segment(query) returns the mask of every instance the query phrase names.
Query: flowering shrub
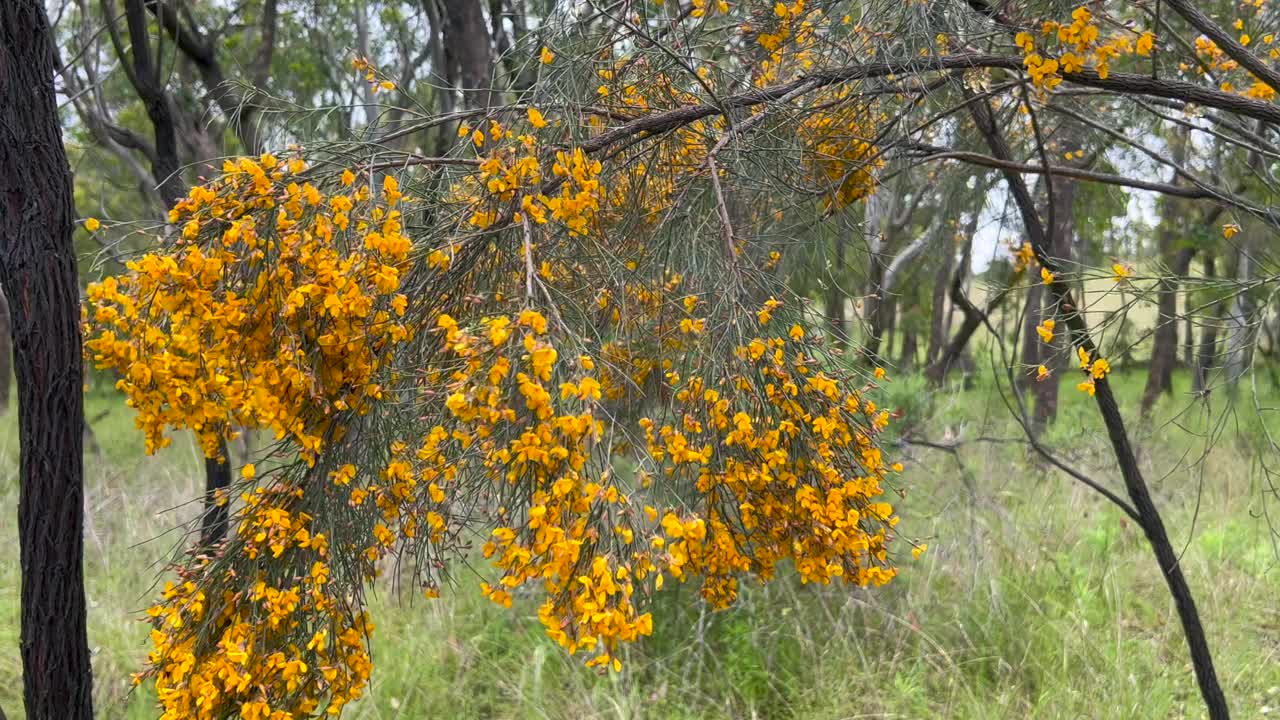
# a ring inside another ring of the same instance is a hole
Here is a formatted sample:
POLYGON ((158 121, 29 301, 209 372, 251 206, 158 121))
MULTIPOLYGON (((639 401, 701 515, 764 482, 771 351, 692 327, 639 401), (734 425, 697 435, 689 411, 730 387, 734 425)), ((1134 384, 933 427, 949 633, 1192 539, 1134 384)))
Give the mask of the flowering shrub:
MULTIPOLYGON (((173 429, 193 429, 209 457, 240 430, 270 430, 277 440, 219 501, 232 505, 233 531, 219 546, 190 549, 172 569, 176 576, 151 610, 153 650, 137 682, 154 681, 165 718, 296 718, 338 713, 365 691, 372 671, 363 589, 393 566, 435 598, 458 559, 483 555, 493 567, 480 592, 505 607, 520 593, 540 597, 538 615, 549 636, 591 666, 620 670, 619 647, 652 633, 649 599, 671 583, 694 582, 713 609, 732 605, 744 580, 769 581, 788 562, 803 582, 881 586, 896 574, 889 551, 897 518, 884 496, 899 466, 884 459, 876 440, 890 418, 872 399, 876 381, 851 373, 830 351, 777 271, 784 247, 761 232, 782 218, 781 204, 762 193, 745 213, 752 229, 727 246, 706 241, 704 219, 678 210, 713 173, 729 180, 733 161, 716 170, 709 153, 729 127, 723 117, 694 120, 606 161, 590 144, 609 130, 601 112, 579 118, 526 105, 460 124, 453 155, 428 170, 328 150, 227 161, 221 176, 191 190, 169 216, 173 232, 121 274, 90 286, 85 314, 86 352, 99 368, 113 371, 152 453, 168 444, 173 429), (569 122, 579 123, 587 138, 569 138, 569 122)), ((871 130, 881 116, 846 90, 831 90, 804 118, 792 144, 787 183, 807 177, 822 205, 835 210, 873 192, 880 161, 871 130)), ((662 112, 698 101, 679 75, 624 57, 602 59, 596 96, 625 112, 662 112)), ((757 82, 789 77, 817 56, 815 12, 798 2, 778 17, 757 82)), ((356 69, 385 90, 376 68, 361 58, 356 69)))

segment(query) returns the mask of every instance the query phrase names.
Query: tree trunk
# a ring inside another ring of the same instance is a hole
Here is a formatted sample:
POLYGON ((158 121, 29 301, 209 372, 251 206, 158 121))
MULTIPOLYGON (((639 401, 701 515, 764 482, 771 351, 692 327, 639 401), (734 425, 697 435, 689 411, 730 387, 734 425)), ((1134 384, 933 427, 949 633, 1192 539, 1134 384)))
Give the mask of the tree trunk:
MULTIPOLYGON (((177 128, 170 94, 165 86, 161 60, 151 53, 148 15, 144 0, 125 0, 125 16, 131 42, 127 58, 123 45, 115 47, 120 60, 130 64, 129 78, 147 109, 155 137, 155 152, 151 155, 152 171, 167 209, 171 209, 188 193, 188 184, 179 171, 177 128)), ((228 506, 224 502, 220 505, 216 499, 230 487, 230 460, 227 445, 224 440, 219 448, 222 459, 206 459, 206 482, 201 524, 201 544, 210 546, 221 540, 227 529, 228 506)), ((255 129, 242 134, 242 143, 257 142, 259 137, 255 129)), ((235 114, 236 121, 249 121, 246 116, 235 114)), ((250 153, 258 149, 246 147, 250 153)))
POLYGON ((1184 299, 1184 313, 1183 348, 1183 363, 1187 368, 1194 369, 1195 365, 1195 351, 1194 322, 1191 316, 1191 308, 1189 300, 1184 299))
POLYGON ((443 0, 445 19, 444 36, 445 46, 456 62, 459 72, 464 108, 489 108, 495 103, 492 82, 494 64, 490 38, 480 0, 443 0))
POLYGON ((222 458, 205 458, 206 482, 202 513, 201 530, 201 544, 205 547, 210 547, 221 541, 226 536, 229 522, 229 509, 228 498, 218 496, 224 493, 231 483, 231 460, 227 444, 224 439, 220 446, 222 458))
POLYGON ((10 405, 10 395, 12 383, 12 359, 11 324, 9 304, 4 293, 0 288, 0 414, 7 413, 10 405))
POLYGON ((863 228, 868 257, 868 275, 863 306, 863 326, 866 333, 861 352, 864 360, 873 365, 881 364, 879 355, 886 319, 884 312, 885 299, 882 284, 886 268, 882 254, 887 244, 886 234, 893 205, 892 191, 883 187, 866 199, 863 228))
POLYGON ((20 645, 25 712, 33 720, 92 720, 92 677, 87 639, 83 568, 83 364, 81 349, 78 275, 72 237, 74 209, 71 176, 61 136, 54 86, 54 49, 43 3, 33 0, 0 1, 0 186, 0 283, 9 294, 19 409, 20 487, 18 518, 22 585, 20 645))
POLYGON ((1172 394, 1172 372, 1177 363, 1178 345, 1177 318, 1177 297, 1180 277, 1187 274, 1194 250, 1185 248, 1170 256, 1162 252, 1169 260, 1168 273, 1159 280, 1156 287, 1158 314, 1147 381, 1142 398, 1140 412, 1143 417, 1148 417, 1161 393, 1172 394))

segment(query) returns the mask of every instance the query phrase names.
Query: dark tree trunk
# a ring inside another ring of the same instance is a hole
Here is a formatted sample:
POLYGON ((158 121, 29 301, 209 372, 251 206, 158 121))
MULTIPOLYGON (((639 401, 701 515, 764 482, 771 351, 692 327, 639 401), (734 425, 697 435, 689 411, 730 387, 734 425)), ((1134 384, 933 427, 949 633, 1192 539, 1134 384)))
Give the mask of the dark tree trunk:
POLYGON ((170 97, 166 88, 162 63, 152 56, 148 14, 143 0, 125 0, 125 18, 130 42, 129 57, 124 57, 123 48, 116 48, 121 61, 130 63, 131 71, 126 73, 145 109, 154 131, 154 153, 151 157, 152 173, 163 201, 171 208, 186 192, 186 184, 180 172, 176 125, 170 97))
POLYGON ((201 544, 206 547, 210 547, 222 540, 228 531, 229 507, 226 497, 219 498, 220 493, 224 493, 231 483, 231 464, 227 444, 224 440, 219 447, 223 458, 205 458, 206 482, 201 528, 201 544))
MULTIPOLYGON (((884 358, 891 358, 898 326, 898 304, 896 298, 886 297, 882 299, 879 313, 882 320, 883 336, 882 352, 884 358)), ((887 293, 887 288, 883 291, 887 293)))
POLYGON ((83 568, 83 365, 81 349, 78 275, 72 237, 74 212, 71 176, 60 132, 53 79, 55 72, 54 49, 43 3, 36 0, 0 1, 0 283, 9 294, 19 409, 20 491, 18 514, 21 576, 21 649, 25 713, 31 720, 92 720, 92 677, 87 639, 83 568))
POLYGON ((0 289, 0 414, 7 413, 10 405, 10 395, 12 383, 12 359, 11 324, 9 304, 4 292, 0 289))
POLYGON ((866 336, 861 352, 866 362, 875 365, 881 364, 880 349, 885 336, 888 310, 888 299, 883 297, 882 283, 884 270, 884 264, 878 253, 873 251, 870 256, 868 291, 863 304, 866 330, 866 336))
MULTIPOLYGON (((160 59, 151 52, 147 0, 125 0, 125 16, 130 38, 130 45, 127 58, 123 46, 115 47, 121 61, 129 63, 129 78, 146 109, 153 128, 156 148, 151 157, 153 174, 166 207, 171 210, 188 192, 188 186, 180 171, 177 136, 177 126, 172 100, 166 87, 160 59)), ((224 440, 219 447, 221 459, 206 459, 206 483, 201 523, 201 543, 208 547, 221 540, 226 533, 228 510, 225 499, 219 504, 218 499, 230 485, 230 460, 227 445, 224 440)), ((258 60, 269 62, 274 40, 274 17, 266 24, 271 34, 264 37, 258 60)), ((250 130, 242 135, 242 142, 255 143, 259 140, 256 131, 250 130)), ((249 121, 247 117, 238 114, 233 116, 240 122, 249 121)), ((270 2, 266 12, 275 14, 274 2, 270 2)), ((254 152, 257 148, 247 147, 248 152, 254 152)), ((157 16, 164 19, 164 12, 157 16)))
POLYGON ((444 39, 446 47, 458 65, 464 108, 489 108, 495 103, 492 82, 494 64, 490 38, 480 0, 443 0, 445 18, 444 39))

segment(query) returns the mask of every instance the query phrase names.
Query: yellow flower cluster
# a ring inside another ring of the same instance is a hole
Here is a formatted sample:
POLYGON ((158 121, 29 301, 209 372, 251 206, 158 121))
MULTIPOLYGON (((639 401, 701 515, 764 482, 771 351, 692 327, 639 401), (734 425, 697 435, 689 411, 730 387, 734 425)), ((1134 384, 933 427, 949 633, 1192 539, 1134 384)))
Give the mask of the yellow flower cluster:
POLYGON ((542 314, 527 309, 516 317, 490 317, 468 330, 446 315, 438 321, 445 345, 465 363, 451 375, 446 403, 455 424, 431 431, 458 451, 479 450, 478 461, 507 502, 484 552, 504 574, 497 583, 481 589, 494 602, 509 606, 514 588, 537 582, 546 597, 538 614, 550 635, 571 652, 591 652, 590 665, 619 665, 617 645, 651 633, 652 619, 641 607, 644 598, 662 586, 664 578, 702 578, 702 595, 717 608, 735 600, 740 574, 771 579, 779 562, 791 559, 804 581, 882 585, 895 575, 886 555, 886 531, 897 522, 889 505, 878 501, 885 473, 890 472, 873 440, 889 416, 820 368, 796 332, 785 338, 757 338, 737 349, 738 372, 713 381, 666 372, 665 386, 675 399, 678 421, 660 425, 648 417, 638 420, 647 449, 641 471, 628 478, 600 457, 626 451, 630 443, 608 444, 601 403, 617 395, 617 376, 600 372, 590 354, 562 362, 542 314), (696 496, 681 507, 635 509, 631 493, 685 486, 696 488, 696 496))
MULTIPOLYGON (((233 160, 221 178, 194 189, 170 216, 178 230, 169 245, 92 288, 86 315, 89 355, 116 373, 153 451, 172 428, 193 428, 211 455, 233 428, 271 428, 283 442, 241 473, 234 534, 218 549, 193 553, 153 611, 153 653, 142 677, 154 680, 166 717, 302 718, 339 710, 365 690, 371 670, 361 588, 389 567, 413 572, 428 596, 436 596, 450 565, 479 532, 493 570, 481 593, 501 606, 532 590, 541 600, 538 615, 550 637, 594 666, 620 668, 619 647, 653 632, 649 598, 671 580, 695 582, 715 608, 733 603, 743 578, 768 580, 788 561, 805 582, 880 585, 895 576, 887 551, 897 519, 883 497, 890 472, 875 439, 890 419, 822 352, 821 333, 807 333, 769 276, 741 295, 724 293, 714 254, 686 279, 683 253, 706 251, 696 232, 656 242, 639 232, 612 232, 615 220, 662 216, 684 184, 706 180, 708 147, 727 131, 721 120, 693 123, 620 160, 606 187, 601 165, 579 147, 547 144, 536 132, 558 126, 530 107, 525 135, 494 121, 459 131, 478 161, 473 171, 447 175, 442 205, 457 213, 448 230, 415 248, 404 227, 404 199, 397 179, 339 169, 323 175, 298 158, 233 160), (557 298, 544 314, 531 305, 542 297, 557 298)), ((854 97, 828 95, 801 138, 815 165, 800 171, 823 178, 833 203, 851 202, 871 191, 877 151, 862 138, 871 118, 854 97)), ((664 107, 693 97, 676 80, 628 83, 646 68, 619 61, 601 74, 619 105, 664 107)), ((773 268, 781 253, 745 239, 732 261, 773 268)), ((752 222, 767 223, 773 208, 751 208, 752 222)))
POLYGON ((290 720, 326 713, 337 716, 346 704, 362 696, 373 667, 367 644, 374 627, 365 613, 353 610, 348 590, 333 580, 333 553, 325 534, 312 531, 313 519, 305 513, 288 509, 303 495, 300 488, 284 485, 246 495, 237 534, 248 557, 270 557, 251 578, 238 578, 232 570, 220 570, 210 563, 183 570, 180 584, 167 583, 160 602, 147 611, 153 621, 148 669, 134 677, 135 684, 153 679, 164 720, 214 720, 233 716, 247 720, 290 720))
POLYGON ((885 164, 880 149, 870 142, 875 129, 883 119, 875 108, 852 98, 858 92, 847 85, 820 93, 818 106, 826 109, 808 115, 799 125, 798 134, 804 146, 804 157, 819 182, 825 186, 824 201, 828 207, 844 207, 864 198, 874 192, 877 185, 877 173, 885 164))
POLYGON ((233 426, 270 428, 278 438, 292 437, 310 458, 321 451, 335 411, 364 408, 383 391, 374 379, 395 346, 410 339, 414 331, 401 322, 409 301, 398 289, 408 268, 411 243, 403 231, 398 183, 389 175, 376 195, 366 184, 356 188, 350 171, 321 185, 334 187, 326 193, 304 178, 305 164, 297 158, 284 165, 268 154, 257 159, 227 161, 222 178, 194 189, 169 215, 182 233, 169 247, 129 262, 127 274, 89 285, 85 315, 86 351, 101 369, 113 369, 145 435, 148 453, 169 444, 166 429, 187 428, 197 431, 207 456, 216 457, 220 441, 233 426))
MULTIPOLYGON (((1195 65, 1198 75, 1213 72, 1225 76, 1240 70, 1240 66, 1210 39, 1202 35, 1195 39, 1195 51, 1205 62, 1195 65)), ((1225 92, 1235 92, 1246 97, 1270 102, 1276 98, 1276 90, 1251 73, 1246 72, 1248 83, 1246 87, 1240 87, 1229 78, 1220 79, 1220 89, 1225 92)), ((1270 46, 1269 57, 1273 60, 1280 59, 1280 49, 1275 48, 1275 35, 1268 33, 1262 37, 1261 45, 1270 46)), ((1247 33, 1238 38, 1243 45, 1249 45, 1252 39, 1247 33)), ((1181 69, 1185 72, 1191 67, 1184 63, 1181 69)))
POLYGON ((1037 40, 1031 33, 1018 32, 1014 41, 1024 53, 1024 65, 1034 84, 1043 90, 1051 90, 1061 83, 1063 74, 1077 73, 1087 68, 1094 69, 1104 80, 1109 75, 1111 62, 1118 57, 1134 54, 1142 56, 1150 55, 1154 47, 1156 37, 1150 32, 1142 32, 1135 41, 1128 33, 1121 33, 1105 39, 1101 37, 1098 24, 1092 12, 1083 5, 1073 10, 1071 23, 1047 21, 1042 24, 1043 51, 1037 49, 1037 40))
MULTIPOLYGON (((549 180, 557 188, 549 195, 544 192, 544 171, 537 138, 529 134, 517 135, 496 120, 490 120, 488 136, 481 130, 464 125, 459 130, 459 136, 472 138, 472 144, 478 152, 488 142, 495 145, 481 159, 478 174, 465 177, 453 190, 454 198, 471 206, 469 224, 479 229, 486 229, 501 221, 520 223, 527 219, 539 225, 547 224, 549 218, 568 227, 571 236, 584 235, 600 207, 604 193, 598 177, 601 171, 601 162, 589 158, 581 148, 555 152, 549 180)), ((536 108, 530 108, 527 114, 531 125, 537 130, 547 126, 547 122, 536 108)))

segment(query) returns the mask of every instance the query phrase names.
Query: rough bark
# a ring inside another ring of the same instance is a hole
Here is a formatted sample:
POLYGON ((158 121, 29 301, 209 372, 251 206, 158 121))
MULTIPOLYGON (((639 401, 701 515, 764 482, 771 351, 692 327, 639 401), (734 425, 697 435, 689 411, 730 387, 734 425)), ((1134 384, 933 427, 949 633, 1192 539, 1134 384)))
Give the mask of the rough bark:
POLYGON ((0 414, 7 413, 10 405, 10 397, 12 382, 12 352, 10 311, 8 301, 4 292, 0 288, 0 414))
POLYGON ((17 377, 20 451, 18 521, 22 585, 20 645, 25 713, 31 720, 92 720, 92 679, 87 639, 83 568, 83 398, 78 275, 72 238, 74 213, 71 175, 61 136, 54 89, 55 55, 44 5, 36 0, 0 1, 0 180, 0 281, 10 297, 14 362, 17 377))

